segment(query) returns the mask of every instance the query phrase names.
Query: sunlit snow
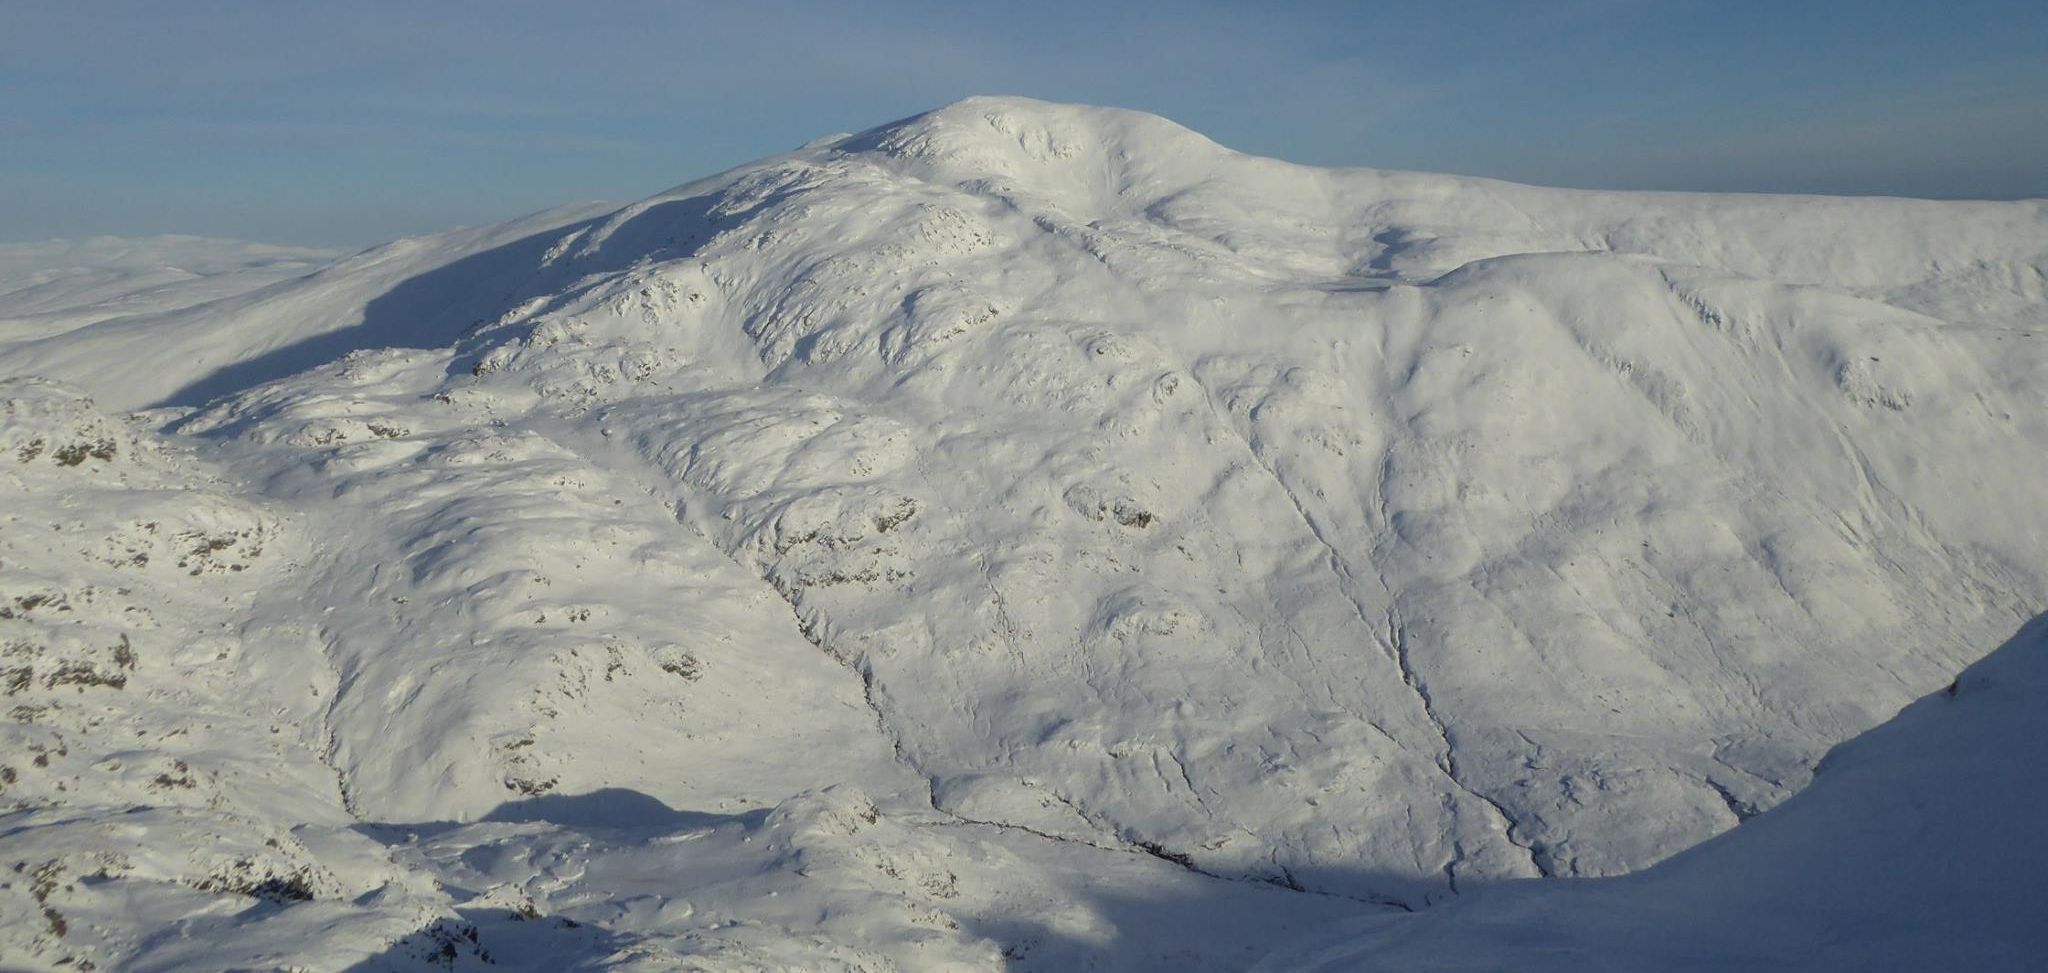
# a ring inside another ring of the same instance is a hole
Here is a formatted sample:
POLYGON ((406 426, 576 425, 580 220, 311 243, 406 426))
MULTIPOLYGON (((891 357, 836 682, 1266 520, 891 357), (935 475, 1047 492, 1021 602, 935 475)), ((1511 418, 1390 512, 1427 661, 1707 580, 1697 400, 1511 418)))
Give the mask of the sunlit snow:
POLYGON ((624 207, 583 205, 342 256, 177 238, 0 251, 0 821, 0 965, 33 969, 1030 970, 1860 968, 1893 956, 2022 969, 2048 942, 2021 907, 2048 854, 2025 820, 2041 787, 2038 631, 1950 685, 2048 603, 2048 204, 1577 192, 1416 173, 1310 168, 1237 154, 1156 116, 1013 99, 974 99, 865 133, 831 138, 624 207))

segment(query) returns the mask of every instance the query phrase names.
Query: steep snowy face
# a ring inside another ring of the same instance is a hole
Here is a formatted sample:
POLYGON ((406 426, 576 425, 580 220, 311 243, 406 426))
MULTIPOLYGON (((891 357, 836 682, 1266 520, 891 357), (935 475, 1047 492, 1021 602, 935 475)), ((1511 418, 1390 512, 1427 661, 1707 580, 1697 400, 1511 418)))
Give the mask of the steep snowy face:
MULTIPOLYGON (((916 917, 1001 910, 1000 875, 1024 866, 951 834, 999 834, 1053 857, 1136 851, 1219 875, 1418 908, 1484 879, 1631 871, 1788 797, 1824 751, 1947 681, 2048 597, 2048 519, 2011 485, 2038 481, 2048 451, 2048 212, 2043 205, 1579 193, 1418 174, 1313 169, 1239 155, 1150 115, 1007 99, 975 99, 865 133, 828 140, 608 212, 579 209, 367 251, 298 281, 164 315, 123 317, 0 347, 0 368, 73 380, 113 407, 204 406, 149 414, 289 521, 307 553, 232 615, 314 645, 310 759, 333 775, 340 812, 377 825, 475 821, 618 788, 727 819, 701 845, 727 876, 797 832, 829 860, 859 831, 925 870, 886 895, 916 917), (812 829, 868 799, 895 825, 812 829), (744 811, 783 803, 781 836, 744 811)), ((606 869, 527 883, 525 893, 595 911, 597 874, 645 890, 633 836, 507 835, 485 820, 404 853, 411 869, 477 891, 580 841, 610 848, 606 869)), ((759 900, 758 922, 836 941, 908 942, 904 929, 812 928, 759 900)), ((703 946, 711 915, 649 917, 637 921, 703 946)), ((841 907, 870 892, 855 869, 831 872, 841 907)), ((1069 890, 1085 868, 1047 865, 1037 881, 1069 890)), ((961 931, 946 955, 1000 961, 961 931)))
POLYGON ((562 236, 540 268, 578 285, 512 308, 458 346, 455 377, 421 390, 482 416, 543 416, 675 498, 680 516, 788 600, 817 644, 861 672, 884 723, 945 810, 1079 838, 1162 847, 1218 871, 1419 902, 1466 875, 1601 874, 1646 865, 1785 797, 1820 752, 1945 679, 2040 600, 2042 519, 2004 487, 2038 471, 2044 435, 2038 295, 2048 238, 2040 205, 1577 194, 1427 176, 1314 170, 1240 156, 1154 117, 1008 100, 976 100, 679 189, 562 236), (1928 312, 1960 306, 1984 313, 1950 322, 1928 312))

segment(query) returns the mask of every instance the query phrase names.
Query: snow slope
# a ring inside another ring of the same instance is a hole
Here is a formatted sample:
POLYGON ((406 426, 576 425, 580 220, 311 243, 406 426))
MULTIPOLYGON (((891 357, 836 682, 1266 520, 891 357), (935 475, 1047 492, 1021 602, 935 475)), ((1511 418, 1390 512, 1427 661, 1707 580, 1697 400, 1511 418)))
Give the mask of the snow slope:
POLYGON ((440 346, 477 320, 463 315, 501 303, 512 282, 531 275, 521 261, 537 254, 535 237, 609 207, 576 203, 489 228, 453 231, 430 238, 398 240, 333 262, 291 267, 288 277, 257 287, 252 273, 232 276, 221 299, 192 304, 181 300, 160 300, 141 313, 111 313, 117 305, 100 299, 75 309, 55 334, 47 327, 24 333, 0 351, 0 371, 82 381, 115 408, 133 408, 166 401, 195 403, 324 362, 355 348, 440 346), (489 259, 470 259, 488 250, 489 259), (429 286, 420 279, 433 272, 429 286))
POLYGON ((3 601, 0 605, 0 688, 8 703, 0 765, 0 964, 10 969, 619 970, 996 969, 1021 960, 1046 969, 1234 969, 1254 960, 1276 939, 1304 936, 1356 913, 1358 902, 1206 877, 1147 854, 1052 839, 934 812, 919 780, 899 765, 853 677, 804 640, 780 599, 675 521, 659 503, 530 434, 478 435, 435 446, 424 478, 384 463, 431 433, 376 434, 309 467, 278 450, 265 498, 176 442, 96 410, 77 390, 38 379, 0 381, 3 601), (370 523, 403 519, 408 545, 358 544, 370 523), (364 474, 337 490, 334 474, 364 474))
POLYGON ((15 767, 0 843, 58 879, 9 886, 23 917, 58 911, 70 931, 10 920, 7 957, 99 956, 148 970, 272 964, 401 969, 409 956, 556 968, 811 966, 1233 969, 1295 932, 1523 876, 1612 875, 1654 864, 1788 798, 1824 752, 1942 685, 2044 604, 2048 523, 2028 492, 2048 457, 2048 205, 1570 192, 1414 173, 1313 169, 1236 154, 1154 116, 1011 99, 975 99, 861 134, 835 137, 615 210, 574 206, 495 228, 401 241, 241 295, 0 343, 0 375, 43 375, 9 384, 5 600, 41 599, 0 622, 21 672, 15 733, 70 752, 65 775, 15 767), (170 855, 124 816, 203 804, 170 855))
POLYGON ((1565 883, 1513 883, 1485 890, 1420 915, 1363 920, 1347 942, 1296 945, 1253 966, 1257 971, 1479 970, 2016 970, 2036 968, 2047 940, 2037 888, 2048 854, 2030 810, 2048 798, 2048 780, 2036 751, 2048 728, 2040 701, 2048 689, 2048 618, 2043 616, 1955 681, 1878 728, 1832 751, 1811 787, 1755 821, 1642 872, 1617 878, 1565 883))

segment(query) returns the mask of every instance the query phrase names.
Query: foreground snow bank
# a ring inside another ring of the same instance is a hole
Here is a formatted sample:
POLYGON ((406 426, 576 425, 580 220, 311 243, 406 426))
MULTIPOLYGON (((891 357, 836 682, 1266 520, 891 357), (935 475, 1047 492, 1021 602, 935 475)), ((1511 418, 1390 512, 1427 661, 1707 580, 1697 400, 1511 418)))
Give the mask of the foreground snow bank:
POLYGON ((1292 947, 1254 967, 1266 973, 1325 971, 1640 970, 2022 970, 2038 968, 2048 943, 2038 890, 2048 857, 2033 810, 2048 801, 2048 776, 2039 753, 2048 722, 2048 616, 2042 616, 1944 690, 1920 700, 1888 723, 1831 751, 1811 786, 1767 814, 1644 872, 1617 878, 1565 883, 1512 883, 1476 892, 1419 916, 1363 921, 1348 938, 1292 947))

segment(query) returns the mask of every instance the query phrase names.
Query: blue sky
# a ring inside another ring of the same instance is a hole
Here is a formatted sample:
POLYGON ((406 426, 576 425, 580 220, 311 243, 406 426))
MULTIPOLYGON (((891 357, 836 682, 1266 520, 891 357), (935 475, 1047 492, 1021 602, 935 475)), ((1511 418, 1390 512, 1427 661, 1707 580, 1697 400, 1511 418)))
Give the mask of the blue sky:
POLYGON ((0 239, 177 232, 326 245, 359 245, 447 226, 491 222, 568 200, 633 198, 830 133, 862 129, 972 94, 1019 94, 1156 111, 1241 150, 1317 164, 1427 169, 1587 187, 1900 194, 1951 198, 2048 196, 2048 9, 2045 0, 1778 0, 1530 0, 1526 2, 1176 3, 690 3, 500 0, 9 0, 0 30, 0 239))

